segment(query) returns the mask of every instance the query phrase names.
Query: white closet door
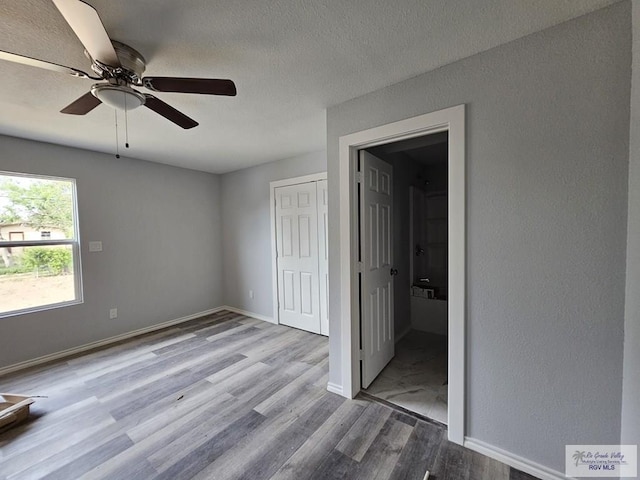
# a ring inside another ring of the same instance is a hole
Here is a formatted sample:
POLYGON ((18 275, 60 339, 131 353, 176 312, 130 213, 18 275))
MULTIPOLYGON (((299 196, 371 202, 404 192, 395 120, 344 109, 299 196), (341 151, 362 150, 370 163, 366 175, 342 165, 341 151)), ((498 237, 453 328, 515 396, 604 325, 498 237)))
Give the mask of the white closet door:
POLYGON ((320 334, 320 313, 319 284, 317 197, 316 183, 308 183, 276 188, 276 232, 279 316, 279 323, 320 334))
POLYGON ((362 274, 361 279, 362 345, 363 349, 362 380, 362 387, 367 388, 380 372, 394 356, 393 280, 392 214, 393 210, 392 183, 392 166, 365 151, 360 151, 360 167, 362 174, 362 181, 360 185, 360 227, 362 274))
POLYGON ((320 313, 321 317, 320 328, 320 334, 329 336, 328 301, 328 197, 327 180, 317 181, 318 225, 319 259, 319 276, 320 298, 320 313))

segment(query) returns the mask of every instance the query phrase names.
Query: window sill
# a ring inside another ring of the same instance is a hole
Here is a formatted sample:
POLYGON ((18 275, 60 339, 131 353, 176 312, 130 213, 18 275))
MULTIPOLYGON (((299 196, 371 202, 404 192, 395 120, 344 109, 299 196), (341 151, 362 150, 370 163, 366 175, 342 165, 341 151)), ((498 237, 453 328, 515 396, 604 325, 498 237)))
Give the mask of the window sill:
POLYGON ((32 307, 19 310, 15 310, 8 312, 0 313, 0 319, 23 315, 35 313, 77 305, 84 303, 83 299, 69 301, 52 304, 49 304, 37 307, 32 307))

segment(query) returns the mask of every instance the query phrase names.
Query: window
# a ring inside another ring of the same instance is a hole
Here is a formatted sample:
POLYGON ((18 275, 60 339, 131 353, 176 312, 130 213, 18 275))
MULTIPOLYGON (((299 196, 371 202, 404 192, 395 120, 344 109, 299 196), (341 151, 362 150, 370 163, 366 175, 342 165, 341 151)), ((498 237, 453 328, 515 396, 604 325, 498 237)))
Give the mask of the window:
POLYGON ((5 172, 0 172, 0 317, 75 304, 82 301, 75 180, 5 172))

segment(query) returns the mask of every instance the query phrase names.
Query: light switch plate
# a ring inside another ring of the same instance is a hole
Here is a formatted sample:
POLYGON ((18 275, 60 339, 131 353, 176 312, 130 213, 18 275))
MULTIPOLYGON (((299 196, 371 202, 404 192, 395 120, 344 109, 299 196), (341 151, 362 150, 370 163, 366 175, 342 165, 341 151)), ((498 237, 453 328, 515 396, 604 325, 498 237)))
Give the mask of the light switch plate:
POLYGON ((100 252, 103 250, 102 243, 101 241, 90 241, 89 244, 89 252, 100 252))

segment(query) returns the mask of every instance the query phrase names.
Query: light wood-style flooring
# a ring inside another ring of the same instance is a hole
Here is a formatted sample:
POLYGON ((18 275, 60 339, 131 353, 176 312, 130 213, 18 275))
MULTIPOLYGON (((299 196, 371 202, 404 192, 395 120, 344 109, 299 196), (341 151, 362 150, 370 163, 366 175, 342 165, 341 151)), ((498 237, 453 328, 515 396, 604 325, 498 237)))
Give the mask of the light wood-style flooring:
POLYGON ((298 479, 411 479, 422 480, 427 469, 435 479, 523 480, 533 478, 493 460, 448 442, 444 426, 422 421, 367 399, 347 400, 326 390, 328 367, 328 340, 324 337, 251 319, 234 313, 222 312, 63 360, 0 378, 0 392, 48 396, 36 399, 29 422, 0 434, 0 479, 110 479, 192 479, 298 479))

